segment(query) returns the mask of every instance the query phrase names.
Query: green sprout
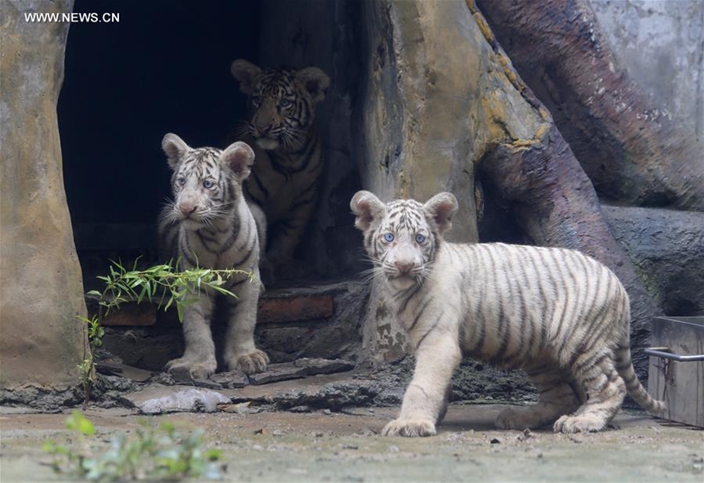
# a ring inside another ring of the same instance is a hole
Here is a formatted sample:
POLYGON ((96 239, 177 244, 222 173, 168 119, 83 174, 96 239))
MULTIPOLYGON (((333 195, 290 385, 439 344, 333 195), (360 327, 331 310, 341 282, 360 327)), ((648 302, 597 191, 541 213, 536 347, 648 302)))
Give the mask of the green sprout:
POLYGON ((181 434, 171 423, 163 423, 155 429, 142 422, 135 435, 129 439, 125 434, 116 435, 112 440, 109 449, 97 455, 89 449, 96 432, 93 423, 78 411, 74 411, 66 422, 66 427, 76 434, 80 449, 76 451, 71 448, 47 440, 42 449, 53 456, 52 467, 56 473, 74 476, 92 481, 175 481, 185 478, 195 478, 218 479, 221 475, 217 463, 223 453, 216 449, 203 449, 203 430, 197 430, 189 434, 181 434))

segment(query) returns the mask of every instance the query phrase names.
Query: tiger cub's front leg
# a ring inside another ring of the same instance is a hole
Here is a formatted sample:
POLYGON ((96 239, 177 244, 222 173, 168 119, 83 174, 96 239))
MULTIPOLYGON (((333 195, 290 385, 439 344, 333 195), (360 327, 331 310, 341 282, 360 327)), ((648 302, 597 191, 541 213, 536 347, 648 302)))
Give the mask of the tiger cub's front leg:
POLYGON ((436 434, 436 425, 444 415, 447 403, 447 396, 451 381, 452 374, 461 361, 461 353, 457 339, 453 340, 446 332, 435 331, 435 326, 423 339, 416 351, 416 364, 413 378, 405 393, 399 417, 385 426, 382 432, 383 436, 404 436, 408 437, 431 436, 436 434))
POLYGON ((211 333, 210 323, 213 307, 213 298, 204 291, 198 294, 198 300, 184 308, 183 330, 185 342, 185 351, 183 356, 167 363, 166 368, 169 372, 187 372, 193 379, 202 379, 207 378, 215 372, 217 365, 215 354, 215 348, 211 333))
MULTIPOLYGON (((226 298, 228 318, 228 324, 224 354, 224 358, 229 370, 240 370, 246 374, 251 374, 264 371, 269 361, 268 356, 262 351, 256 348, 254 340, 254 332, 256 321, 258 301, 262 285, 256 281, 251 284, 247 278, 239 283, 238 299, 226 298)), ((259 278, 259 273, 255 270, 255 278, 259 278)))

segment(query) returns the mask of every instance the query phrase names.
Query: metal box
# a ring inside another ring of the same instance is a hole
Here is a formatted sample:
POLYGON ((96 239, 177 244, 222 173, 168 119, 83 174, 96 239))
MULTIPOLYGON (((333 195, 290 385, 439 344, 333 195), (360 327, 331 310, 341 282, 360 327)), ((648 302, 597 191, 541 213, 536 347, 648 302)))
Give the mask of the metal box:
POLYGON ((671 420, 704 428, 704 316, 697 317, 657 317, 653 319, 651 341, 655 347, 644 350, 650 357, 648 385, 648 392, 655 398, 666 402, 668 409, 664 417, 671 420))

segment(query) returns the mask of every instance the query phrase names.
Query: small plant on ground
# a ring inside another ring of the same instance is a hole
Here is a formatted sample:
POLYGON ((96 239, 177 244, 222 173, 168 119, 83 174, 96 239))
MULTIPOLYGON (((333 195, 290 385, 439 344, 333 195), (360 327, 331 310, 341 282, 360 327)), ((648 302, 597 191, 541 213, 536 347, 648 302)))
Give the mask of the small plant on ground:
POLYGON ((198 430, 188 434, 181 434, 171 423, 163 423, 156 429, 143 424, 136 432, 135 436, 128 438, 124 433, 114 437, 108 450, 96 455, 90 447, 96 432, 93 423, 78 411, 74 411, 66 422, 66 427, 77 435, 79 451, 49 441, 44 444, 43 450, 54 456, 52 467, 58 473, 84 478, 93 481, 136 481, 141 480, 174 481, 186 478, 196 478, 217 479, 221 476, 217 462, 221 457, 221 451, 214 449, 204 449, 203 430, 198 430))
POLYGON ((234 293, 225 288, 226 282, 235 275, 247 275, 253 281, 253 273, 234 269, 224 269, 194 268, 178 272, 174 267, 179 263, 170 263, 157 265, 144 269, 138 269, 136 260, 131 270, 113 261, 108 275, 97 277, 105 283, 103 291, 93 290, 87 294, 97 298, 99 310, 92 318, 78 317, 88 327, 88 351, 80 365, 81 381, 85 393, 84 405, 90 400, 91 391, 96 378, 95 350, 102 345, 104 330, 100 322, 113 309, 119 308, 122 303, 129 302, 141 303, 145 300, 157 304, 158 309, 168 310, 172 305, 176 308, 179 320, 182 321, 185 307, 194 302, 199 290, 211 290, 226 296, 237 297, 234 293))
POLYGON ((79 367, 81 375, 81 381, 84 392, 84 404, 88 403, 90 399, 91 391, 96 379, 96 372, 95 355, 96 351, 102 344, 102 339, 105 333, 104 329, 100 324, 98 316, 94 315, 91 319, 81 316, 77 317, 88 326, 88 342, 89 346, 85 356, 79 367))

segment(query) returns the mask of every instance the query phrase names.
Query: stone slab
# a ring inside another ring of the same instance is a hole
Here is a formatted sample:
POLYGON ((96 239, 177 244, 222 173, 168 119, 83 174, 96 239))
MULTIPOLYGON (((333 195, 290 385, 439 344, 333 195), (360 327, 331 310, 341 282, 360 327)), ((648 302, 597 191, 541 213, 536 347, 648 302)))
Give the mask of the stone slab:
POLYGON ((232 389, 243 388, 249 384, 248 378, 242 371, 236 370, 233 371, 218 373, 210 377, 210 380, 221 385, 223 388, 232 389))
POLYGON ((100 361, 96 363, 98 372, 109 375, 112 374, 118 375, 138 382, 145 382, 151 378, 154 374, 152 371, 145 370, 119 363, 104 361, 100 361))
POLYGON ((341 359, 331 360, 315 358, 303 358, 289 363, 271 364, 265 372, 250 375, 249 380, 252 384, 257 385, 266 384, 281 381, 302 378, 308 376, 324 374, 330 374, 352 370, 355 367, 353 363, 341 359))
POLYGON ((230 403, 230 399, 221 393, 208 389, 195 388, 186 386, 158 386, 124 396, 124 400, 138 409, 145 414, 158 414, 178 412, 215 412, 218 404, 230 403))

